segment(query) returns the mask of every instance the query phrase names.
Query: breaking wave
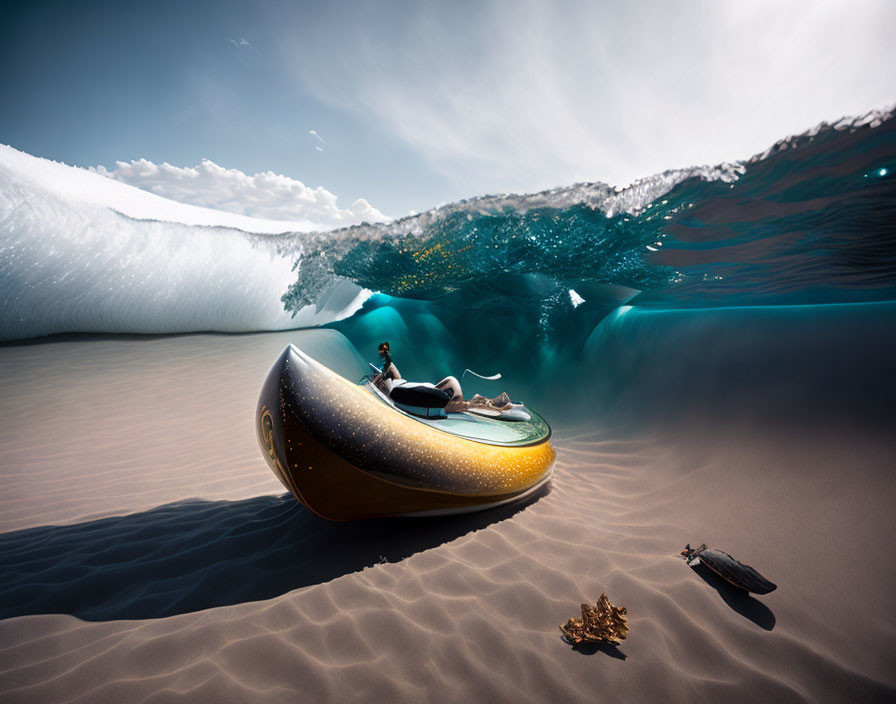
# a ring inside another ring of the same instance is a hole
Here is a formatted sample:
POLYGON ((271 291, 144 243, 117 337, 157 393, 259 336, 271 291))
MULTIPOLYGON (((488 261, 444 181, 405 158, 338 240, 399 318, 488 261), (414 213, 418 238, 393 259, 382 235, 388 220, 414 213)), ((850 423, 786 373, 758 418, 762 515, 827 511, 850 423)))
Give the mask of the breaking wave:
POLYGON ((446 329, 470 328, 470 310, 530 327, 540 344, 563 339, 568 330, 586 329, 624 301, 647 307, 691 307, 879 301, 896 299, 896 123, 891 109, 818 127, 781 141, 747 161, 663 172, 620 189, 601 183, 583 183, 533 194, 481 196, 387 223, 361 225, 329 232, 279 231, 290 226, 184 206, 89 173, 0 147, 0 339, 16 339, 62 332, 119 332, 254 331, 327 324, 351 317, 346 328, 385 308, 424 310, 446 329))

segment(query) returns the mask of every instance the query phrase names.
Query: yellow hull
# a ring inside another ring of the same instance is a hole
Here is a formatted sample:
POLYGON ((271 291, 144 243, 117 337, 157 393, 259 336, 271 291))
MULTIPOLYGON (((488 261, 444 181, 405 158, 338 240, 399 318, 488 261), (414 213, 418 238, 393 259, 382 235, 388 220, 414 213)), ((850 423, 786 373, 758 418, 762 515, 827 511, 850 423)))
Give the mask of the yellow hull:
POLYGON ((256 413, 257 437, 266 460, 277 477, 305 506, 324 518, 336 521, 399 515, 427 515, 479 510, 521 499, 549 481, 556 456, 547 435, 533 444, 507 446, 468 439, 439 430, 397 411, 290 345, 276 362, 263 385, 256 413))

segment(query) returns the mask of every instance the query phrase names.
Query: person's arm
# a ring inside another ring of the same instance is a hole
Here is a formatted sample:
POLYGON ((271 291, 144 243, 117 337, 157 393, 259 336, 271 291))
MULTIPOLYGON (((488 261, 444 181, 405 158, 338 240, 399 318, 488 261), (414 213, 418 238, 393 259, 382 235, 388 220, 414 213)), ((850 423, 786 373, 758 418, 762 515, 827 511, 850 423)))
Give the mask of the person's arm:
POLYGON ((385 380, 388 376, 390 371, 394 365, 390 365, 388 366, 384 363, 380 373, 375 376, 372 383, 378 387, 378 388, 382 388, 381 385, 385 380))

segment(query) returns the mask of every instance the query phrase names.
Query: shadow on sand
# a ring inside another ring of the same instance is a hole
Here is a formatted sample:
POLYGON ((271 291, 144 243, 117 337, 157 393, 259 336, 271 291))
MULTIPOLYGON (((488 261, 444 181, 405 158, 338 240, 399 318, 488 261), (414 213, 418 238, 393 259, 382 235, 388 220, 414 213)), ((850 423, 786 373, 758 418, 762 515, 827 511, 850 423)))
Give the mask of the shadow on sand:
POLYGON ((262 496, 240 501, 189 500, 161 506, 145 512, 70 525, 38 527, 0 535, 0 618, 49 613, 67 613, 86 620, 151 619, 238 603, 269 599, 301 587, 325 582, 382 561, 395 562, 512 516, 547 493, 548 487, 518 504, 464 515, 438 518, 397 518, 332 524, 312 514, 290 496, 262 496))
POLYGON ((730 584, 703 564, 699 564, 690 568, 716 590, 728 606, 737 613, 751 621, 765 630, 770 631, 774 628, 776 621, 774 614, 768 607, 745 591, 737 588, 730 584))
MULTIPOLYGON (((628 658, 623 652, 619 650, 617 646, 606 643, 584 643, 573 647, 575 652, 586 655, 592 655, 598 652, 603 653, 610 657, 624 661, 628 658)), ((564 643, 570 645, 566 639, 561 638, 564 643)))

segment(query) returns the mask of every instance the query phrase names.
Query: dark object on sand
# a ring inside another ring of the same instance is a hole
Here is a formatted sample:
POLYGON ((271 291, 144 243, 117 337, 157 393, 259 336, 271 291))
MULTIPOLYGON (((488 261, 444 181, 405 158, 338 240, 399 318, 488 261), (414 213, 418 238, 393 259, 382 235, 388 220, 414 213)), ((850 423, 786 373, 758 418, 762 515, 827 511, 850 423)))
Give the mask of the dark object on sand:
POLYGON ((765 578, 752 567, 739 562, 727 553, 716 549, 708 549, 705 544, 695 549, 688 544, 680 554, 692 567, 701 563, 737 588, 760 595, 766 594, 776 589, 776 585, 765 578))
POLYGON ((628 626, 625 616, 627 612, 626 607, 617 607, 612 604, 604 591, 594 606, 586 604, 581 605, 582 617, 569 619, 565 625, 560 628, 568 642, 574 646, 584 643, 604 643, 612 645, 618 645, 620 640, 625 639, 628 633, 628 626))

